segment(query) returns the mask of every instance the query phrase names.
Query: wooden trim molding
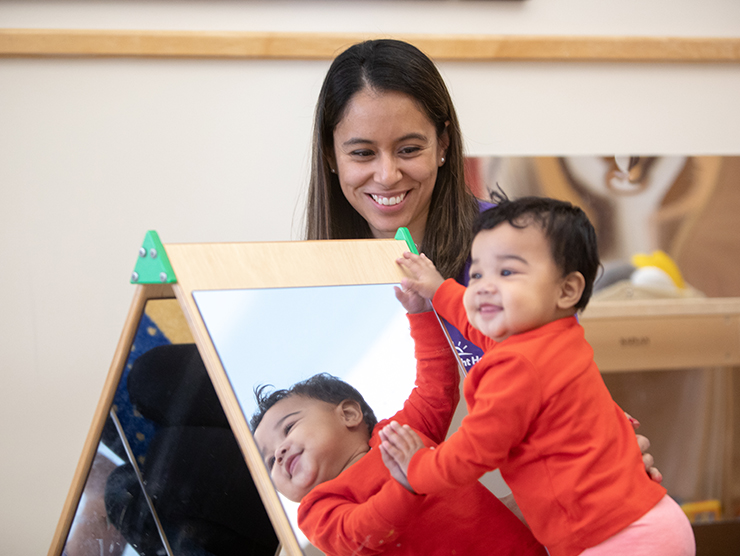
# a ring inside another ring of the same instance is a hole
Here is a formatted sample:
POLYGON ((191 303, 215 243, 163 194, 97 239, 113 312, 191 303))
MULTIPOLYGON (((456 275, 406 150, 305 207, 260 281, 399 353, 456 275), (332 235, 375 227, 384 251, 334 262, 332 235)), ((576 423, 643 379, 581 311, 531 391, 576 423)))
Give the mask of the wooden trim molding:
MULTIPOLYGON (((331 59, 348 46, 363 40, 389 36, 354 33, 243 32, 229 31, 82 30, 62 29, 0 29, 0 57, 136 57, 191 58, 280 59, 331 59)), ((580 61, 643 62, 740 62, 740 38, 662 37, 631 37, 447 35, 418 34, 393 37, 413 43, 435 60, 478 61, 580 61)))

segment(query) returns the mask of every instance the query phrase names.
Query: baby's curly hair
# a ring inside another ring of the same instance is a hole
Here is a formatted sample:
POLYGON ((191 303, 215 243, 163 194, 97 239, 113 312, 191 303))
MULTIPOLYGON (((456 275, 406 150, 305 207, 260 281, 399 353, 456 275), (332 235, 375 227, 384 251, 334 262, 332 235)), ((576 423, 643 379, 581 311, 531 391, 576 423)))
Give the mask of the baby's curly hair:
POLYGON ((516 228, 524 228, 533 224, 540 227, 549 241, 552 255, 555 262, 565 276, 575 271, 581 272, 585 280, 585 287, 581 297, 575 307, 577 311, 585 308, 591 296, 600 265, 595 231, 584 211, 568 202, 545 197, 532 196, 511 200, 500 189, 492 193, 491 201, 496 205, 481 213, 474 224, 473 233, 475 237, 482 231, 492 229, 505 222, 516 228))
POLYGON ((338 404, 347 399, 353 400, 359 403, 362 411, 364 422, 368 428, 368 438, 377 423, 377 419, 373 411, 358 390, 340 379, 327 373, 320 373, 300 382, 296 383, 287 389, 275 390, 271 392, 266 391, 273 385, 263 385, 256 387, 254 391, 258 406, 257 410, 250 419, 250 428, 253 433, 258 427, 266 412, 280 400, 294 396, 302 396, 334 404, 338 404))

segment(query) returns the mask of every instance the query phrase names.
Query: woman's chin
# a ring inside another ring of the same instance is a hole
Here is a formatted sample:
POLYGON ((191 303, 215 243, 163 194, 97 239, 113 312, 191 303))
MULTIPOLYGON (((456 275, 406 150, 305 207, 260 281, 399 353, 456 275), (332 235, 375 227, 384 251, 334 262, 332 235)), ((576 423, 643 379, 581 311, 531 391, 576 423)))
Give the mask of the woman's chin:
POLYGON ((407 218, 400 217, 391 219, 385 218, 381 220, 375 218, 375 222, 369 222, 369 223, 373 236, 378 239, 390 239, 394 238, 399 228, 404 227, 408 227, 409 222, 407 218))

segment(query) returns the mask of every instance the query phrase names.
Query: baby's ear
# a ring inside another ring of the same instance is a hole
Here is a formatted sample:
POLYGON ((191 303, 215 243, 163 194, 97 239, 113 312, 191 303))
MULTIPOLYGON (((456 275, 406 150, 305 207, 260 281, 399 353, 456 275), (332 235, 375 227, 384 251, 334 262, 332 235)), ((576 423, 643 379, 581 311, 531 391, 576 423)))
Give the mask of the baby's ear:
POLYGON ((585 288, 585 279, 580 272, 574 271, 567 275, 563 280, 561 284, 560 295, 557 305, 559 309, 563 309, 565 310, 573 308, 579 301, 585 288))
POLYGON ((345 423, 348 428, 356 427, 363 422, 363 413, 360 405, 358 401, 350 399, 346 399, 337 406, 337 410, 341 419, 345 423))

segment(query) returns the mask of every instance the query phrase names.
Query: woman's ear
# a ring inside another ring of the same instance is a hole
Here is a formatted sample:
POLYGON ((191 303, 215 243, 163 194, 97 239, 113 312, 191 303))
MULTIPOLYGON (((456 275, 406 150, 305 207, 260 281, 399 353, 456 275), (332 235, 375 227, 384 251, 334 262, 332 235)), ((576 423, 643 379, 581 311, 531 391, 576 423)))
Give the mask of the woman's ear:
POLYGON ((574 271, 567 275, 563 280, 561 284, 560 293, 557 304, 558 308, 563 310, 572 309, 579 301, 585 288, 585 280, 583 276, 580 272, 574 271))
POLYGON ((360 404, 356 400, 346 399, 341 402, 337 407, 337 410, 341 420, 349 428, 353 428, 363 423, 364 419, 360 404))

